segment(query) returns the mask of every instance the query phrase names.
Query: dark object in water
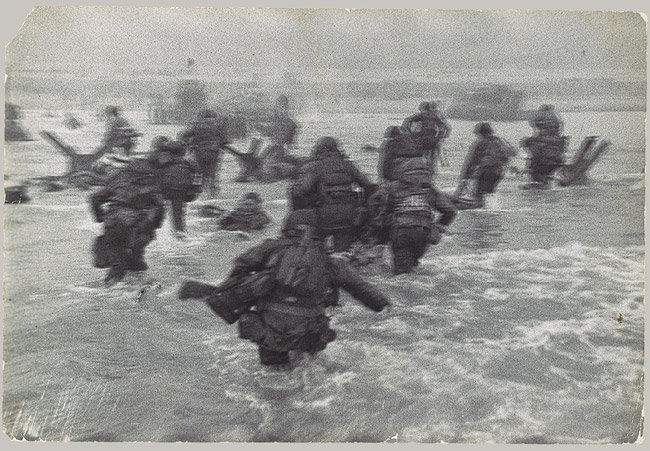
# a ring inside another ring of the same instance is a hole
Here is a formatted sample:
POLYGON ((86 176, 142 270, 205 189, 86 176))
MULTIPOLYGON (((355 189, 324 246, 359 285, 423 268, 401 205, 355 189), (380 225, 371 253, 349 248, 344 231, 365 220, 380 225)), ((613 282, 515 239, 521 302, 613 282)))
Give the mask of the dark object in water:
POLYGON ((31 200, 27 194, 27 187, 24 185, 17 185, 19 186, 7 187, 5 189, 5 204, 17 204, 29 202, 31 200))
POLYGON ((77 172, 88 171, 92 171, 92 167, 94 163, 111 150, 110 146, 105 146, 98 148, 95 152, 88 154, 79 153, 75 148, 63 142, 63 140, 53 132, 43 131, 39 134, 57 149, 68 157, 68 169, 65 175, 70 175, 77 172))
POLYGON ((63 184, 53 181, 49 181, 44 183, 43 190, 45 192, 56 192, 61 191, 65 189, 65 187, 63 184))
POLYGON ((477 196, 475 186, 475 180, 462 179, 451 200, 458 210, 464 210, 480 208, 484 206, 484 201, 477 196))
POLYGON ((9 142, 20 141, 32 141, 34 140, 22 127, 18 121, 9 121, 5 120, 5 141, 9 142))
POLYGON ((589 170, 611 143, 608 141, 602 141, 596 146, 597 136, 589 136, 584 139, 571 164, 563 166, 558 173, 558 183, 562 186, 568 186, 578 184, 585 183, 587 171, 589 170))
POLYGON ((214 218, 222 216, 225 212, 225 210, 217 206, 213 205, 202 205, 199 209, 198 216, 206 218, 214 218))
POLYGON ((236 322, 242 314, 250 309, 258 299, 268 294, 274 286, 273 271, 269 269, 250 274, 244 274, 228 278, 218 286, 193 280, 185 281, 181 287, 178 295, 179 299, 203 299, 214 312, 230 325, 236 322))

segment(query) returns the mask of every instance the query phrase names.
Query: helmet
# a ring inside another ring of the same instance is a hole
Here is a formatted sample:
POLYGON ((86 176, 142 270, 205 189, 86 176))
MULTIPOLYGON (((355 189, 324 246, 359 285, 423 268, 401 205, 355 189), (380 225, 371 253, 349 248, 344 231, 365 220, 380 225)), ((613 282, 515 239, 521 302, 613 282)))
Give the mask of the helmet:
POLYGON ((248 199, 260 203, 262 202, 262 199, 260 195, 256 192, 248 192, 244 197, 244 199, 248 199))
POLYGON ((282 230, 285 235, 289 234, 293 231, 297 231, 300 226, 307 226, 311 227, 315 230, 318 230, 319 226, 319 219, 316 210, 312 209, 300 209, 289 212, 285 219, 282 230))
POLYGON ((217 118, 218 116, 216 112, 212 110, 208 109, 204 109, 199 112, 199 118, 206 119, 217 118))
POLYGON ((161 150, 169 152, 176 155, 181 155, 181 156, 185 154, 185 147, 181 141, 167 141, 161 146, 161 150))
POLYGON ((419 111, 426 111, 431 109, 430 106, 429 102, 425 101, 422 101, 419 106, 419 111))
POLYGON ((385 138, 393 138, 402 134, 402 132, 401 127, 397 126, 390 126, 385 130, 384 137, 385 138))
POLYGON ((316 144, 314 148, 314 155, 319 155, 328 152, 339 152, 338 145, 336 139, 332 137, 327 136, 319 139, 316 144))
POLYGON ((475 126, 474 133, 483 136, 489 136, 493 134, 493 130, 491 126, 488 122, 480 122, 475 126))
POLYGON ((542 111, 550 111, 554 110, 554 105, 550 104, 544 104, 540 106, 539 110, 542 111))
POLYGON ((120 110, 121 109, 117 106, 106 106, 105 110, 105 114, 108 115, 116 116, 119 114, 120 110))
POLYGON ((154 150, 162 150, 164 146, 168 144, 171 140, 166 136, 165 136, 159 135, 161 136, 157 136, 152 140, 151 145, 151 149, 154 150))

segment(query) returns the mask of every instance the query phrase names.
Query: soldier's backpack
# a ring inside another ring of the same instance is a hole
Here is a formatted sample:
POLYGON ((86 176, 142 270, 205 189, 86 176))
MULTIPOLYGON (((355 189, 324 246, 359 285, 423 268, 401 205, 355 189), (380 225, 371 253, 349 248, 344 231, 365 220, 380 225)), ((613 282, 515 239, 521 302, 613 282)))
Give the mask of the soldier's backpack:
POLYGON ((199 174, 191 164, 185 161, 177 162, 166 165, 162 168, 161 179, 161 186, 164 193, 169 193, 169 191, 180 191, 186 193, 185 201, 192 201, 197 197, 201 190, 201 179, 199 174))
POLYGON ((399 158, 394 161, 393 178, 407 183, 417 185, 431 183, 432 175, 431 171, 421 156, 412 158, 399 158))
POLYGON ((497 137, 492 137, 487 140, 483 156, 481 162, 482 166, 501 166, 505 164, 512 155, 509 151, 508 145, 497 137))
MULTIPOLYGON (((289 246, 280 257, 277 265, 275 275, 276 283, 290 293, 295 295, 313 298, 325 294, 329 286, 329 280, 327 267, 328 257, 319 241, 314 236, 313 227, 305 225, 300 225, 295 228, 304 231, 300 241, 289 246)), ((320 299, 313 299, 316 303, 320 299)))

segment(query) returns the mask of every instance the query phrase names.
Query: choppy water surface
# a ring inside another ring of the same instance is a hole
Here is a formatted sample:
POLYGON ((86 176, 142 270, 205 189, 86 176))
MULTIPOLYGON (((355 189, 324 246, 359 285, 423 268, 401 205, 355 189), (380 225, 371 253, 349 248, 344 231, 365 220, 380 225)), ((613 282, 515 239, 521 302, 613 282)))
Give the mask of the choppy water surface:
MULTIPOLYGON (((270 228, 246 241, 216 228, 214 220, 197 216, 198 201, 188 208, 188 241, 174 241, 167 221, 147 251, 148 271, 108 290, 102 287, 103 271, 91 267, 90 242, 102 229, 90 219, 86 192, 76 190, 48 193, 32 188, 32 203, 5 206, 5 260, 3 426, 9 437, 58 441, 368 441, 494 443, 616 443, 637 441, 643 404, 644 314, 644 115, 640 113, 576 113, 563 115, 573 152, 583 137, 593 134, 612 140, 612 146, 591 173, 592 185, 536 192, 517 189, 524 180, 510 175, 485 209, 461 212, 440 245, 430 249, 416 273, 393 277, 387 252, 384 266, 369 268, 364 274, 394 301, 390 310, 376 315, 346 295, 331 313, 338 338, 319 357, 305 358, 289 378, 301 388, 276 392, 258 382, 269 376, 259 367, 255 345, 237 338, 237 332, 196 301, 180 302, 175 295, 183 279, 222 281, 236 255, 265 238, 275 236, 286 209, 285 184, 242 185, 231 182, 238 170, 236 162, 226 156, 219 206, 231 207, 244 191, 258 190, 274 222, 270 228)), ((300 151, 306 153, 318 136, 337 135, 348 153, 371 175, 376 173, 376 153, 361 151, 363 144, 379 145, 384 128, 410 112, 404 111, 301 112, 300 151)), ((44 141, 6 144, 6 184, 26 177, 64 172, 66 160, 44 141)), ((78 147, 90 151, 101 137, 102 124, 80 111, 87 127, 71 132, 61 127, 61 119, 27 111, 26 124, 35 137, 40 129, 53 130, 78 147)), ((445 145, 450 166, 442 169, 437 185, 452 192, 472 135, 472 122, 452 121, 453 133, 445 145)), ((143 152, 156 134, 175 135, 178 127, 147 125, 143 114, 126 113, 146 134, 138 148, 143 152)), ((515 144, 530 132, 526 123, 495 124, 496 132, 515 144)))

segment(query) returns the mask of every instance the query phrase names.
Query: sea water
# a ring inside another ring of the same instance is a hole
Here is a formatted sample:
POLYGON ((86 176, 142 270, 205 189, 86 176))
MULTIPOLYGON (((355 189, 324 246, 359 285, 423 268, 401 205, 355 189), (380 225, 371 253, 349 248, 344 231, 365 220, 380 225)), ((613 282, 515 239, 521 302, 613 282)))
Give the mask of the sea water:
MULTIPOLYGON (((31 185, 29 203, 4 206, 3 429, 10 438, 52 441, 205 441, 540 443, 631 443, 639 439, 643 401, 644 329, 644 232, 645 158, 644 113, 583 113, 564 113, 571 157, 585 136, 596 135, 612 144, 590 172, 589 185, 545 190, 521 190, 525 177, 508 174, 484 208, 461 212, 439 245, 430 248, 413 274, 392 276, 388 248, 383 263, 359 271, 393 301, 389 310, 375 314, 346 294, 329 313, 338 338, 317 356, 303 358, 286 377, 288 389, 272 389, 260 382, 273 375, 259 365, 255 344, 238 338, 236 325, 227 325, 200 301, 180 301, 176 294, 182 282, 191 279, 217 284, 226 278, 236 255, 278 233, 287 208, 286 184, 235 184, 239 164, 229 155, 224 156, 218 199, 200 198, 187 206, 187 240, 174 239, 168 216, 144 255, 150 268, 108 289, 102 283, 105 271, 92 267, 91 243, 103 228, 91 219, 87 192, 72 188, 53 193, 31 185), (229 209, 246 191, 259 191, 273 223, 265 230, 244 236, 218 229, 216 219, 200 217, 199 206, 208 203, 229 209)), ((338 138, 344 151, 375 180, 378 153, 363 149, 363 145, 379 146, 385 127, 398 124, 416 103, 360 109, 348 104, 299 112, 301 129, 295 154, 306 155, 319 137, 329 135, 338 138)), ((63 128, 61 115, 27 110, 23 124, 35 138, 33 142, 5 143, 5 187, 38 176, 63 174, 67 159, 38 135, 39 130, 52 130, 81 151, 90 153, 100 141, 104 125, 89 112, 77 111, 85 126, 73 131, 63 128)), ((454 192, 463 160, 473 139, 473 122, 451 120, 452 134, 443 145, 448 166, 441 167, 435 183, 444 191, 454 192)), ((154 135, 177 136, 180 126, 148 124, 145 112, 126 111, 127 118, 144 134, 136 150, 146 152, 154 135)), ((494 123, 495 132, 516 146, 531 130, 526 122, 494 123)), ((523 169, 526 154, 521 148, 514 164, 523 169)), ((233 143, 245 151, 247 141, 233 143)))

